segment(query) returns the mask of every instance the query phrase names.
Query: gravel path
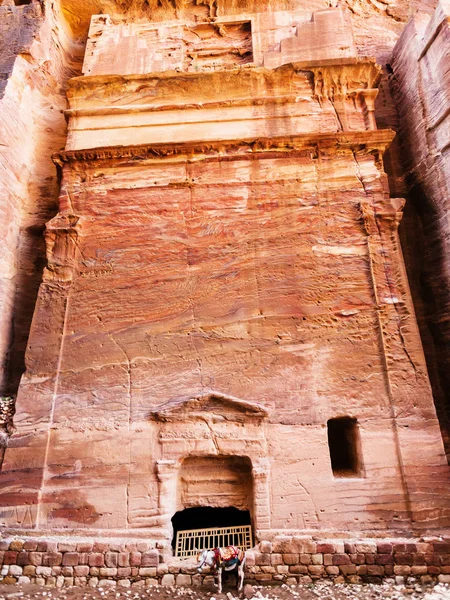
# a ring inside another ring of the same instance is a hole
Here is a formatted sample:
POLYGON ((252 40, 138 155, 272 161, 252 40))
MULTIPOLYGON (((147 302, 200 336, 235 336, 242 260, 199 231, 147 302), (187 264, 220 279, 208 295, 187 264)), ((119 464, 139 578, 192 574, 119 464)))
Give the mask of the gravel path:
MULTIPOLYGON (((379 600, 387 599, 400 600, 450 600, 450 585, 445 584, 431 585, 410 584, 398 585, 391 583, 358 585, 354 584, 333 584, 329 582, 319 582, 315 584, 273 587, 245 586, 245 598, 253 598, 257 600, 379 600)), ((205 589, 170 587, 154 587, 146 589, 136 589, 75 587, 58 589, 32 585, 1 585, 0 590, 0 600, 168 600, 237 600, 236 588, 226 586, 224 593, 219 595, 215 588, 205 589)))

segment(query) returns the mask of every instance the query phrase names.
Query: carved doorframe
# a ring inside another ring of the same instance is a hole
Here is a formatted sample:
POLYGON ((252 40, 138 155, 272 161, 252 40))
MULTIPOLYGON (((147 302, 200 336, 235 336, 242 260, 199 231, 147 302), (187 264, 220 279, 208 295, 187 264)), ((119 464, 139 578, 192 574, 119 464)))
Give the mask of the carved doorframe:
POLYGON ((160 458, 156 460, 155 465, 158 484, 158 504, 161 523, 169 540, 172 536, 172 528, 171 519, 177 510, 177 493, 179 473, 184 460, 189 457, 228 456, 244 457, 250 459, 253 482, 253 519, 256 535, 259 531, 270 528, 270 463, 268 456, 265 419, 269 416, 267 410, 262 406, 218 393, 211 393, 206 395, 167 403, 151 413, 152 417, 158 424, 158 438, 160 449, 160 458))

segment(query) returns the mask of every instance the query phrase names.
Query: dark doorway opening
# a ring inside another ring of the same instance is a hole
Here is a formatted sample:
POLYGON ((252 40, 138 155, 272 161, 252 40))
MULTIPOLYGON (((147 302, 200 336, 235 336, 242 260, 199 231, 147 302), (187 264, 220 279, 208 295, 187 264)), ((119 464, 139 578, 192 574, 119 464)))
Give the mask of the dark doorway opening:
POLYGON ((251 525, 250 510, 240 510, 234 507, 221 508, 207 507, 194 507, 177 512, 172 518, 173 532, 172 547, 175 549, 177 531, 239 526, 246 525, 251 525))
POLYGON ((327 424, 328 428, 328 440, 332 469, 335 477, 351 477, 360 476, 361 470, 361 459, 360 440, 357 420, 349 417, 342 417, 340 418, 330 419, 327 424))

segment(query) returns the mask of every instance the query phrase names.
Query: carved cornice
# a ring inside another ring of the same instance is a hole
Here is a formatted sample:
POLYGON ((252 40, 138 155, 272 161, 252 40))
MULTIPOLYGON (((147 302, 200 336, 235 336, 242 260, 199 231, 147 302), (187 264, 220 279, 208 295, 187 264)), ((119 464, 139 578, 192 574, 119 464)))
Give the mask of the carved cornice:
POLYGON ((255 138, 240 140, 197 141, 169 144, 152 144, 133 146, 115 146, 78 150, 63 151, 53 154, 53 161, 59 166, 77 163, 89 163, 95 161, 102 161, 128 159, 134 161, 156 158, 177 157, 187 159, 194 155, 204 155, 205 159, 226 156, 242 157, 247 155, 262 154, 271 152, 284 153, 306 150, 318 152, 342 148, 375 150, 383 152, 388 148, 395 136, 395 132, 390 129, 370 131, 326 133, 310 135, 284 136, 268 138, 255 138))
POLYGON ((348 96, 357 92, 373 90, 377 88, 381 78, 382 68, 374 62, 365 61, 361 61, 353 64, 323 65, 312 66, 307 69, 313 73, 314 79, 314 95, 322 100, 348 96))
POLYGON ((239 76, 253 78, 262 75, 273 77, 283 72, 300 70, 307 71, 314 69, 327 69, 339 70, 343 68, 354 68, 366 65, 370 68, 376 68, 377 72, 381 69, 377 66, 374 58, 364 57, 359 59, 339 59, 320 61, 298 61, 284 64, 274 70, 266 67, 255 67, 254 65, 240 66, 233 69, 227 68, 210 71, 165 71, 128 75, 83 75, 69 79, 69 94, 91 90, 100 87, 110 86, 114 88, 136 83, 140 85, 153 81, 176 80, 185 82, 190 81, 201 81, 215 79, 222 77, 229 78, 239 76))
POLYGON ((310 79, 312 95, 322 99, 351 94, 358 90, 376 88, 381 76, 381 67, 371 58, 300 62, 287 63, 273 70, 265 67, 244 66, 234 69, 219 69, 212 71, 186 72, 170 71, 131 75, 101 75, 76 77, 70 80, 67 94, 71 108, 65 112, 67 117, 172 110, 182 110, 192 108, 210 108, 271 103, 281 104, 296 100, 294 78, 301 76, 310 79))
POLYGON ((141 74, 119 75, 93 75, 78 76, 69 80, 69 91, 73 93, 103 86, 119 87, 129 84, 142 84, 153 81, 175 80, 184 81, 200 81, 222 77, 230 78, 239 75, 252 78, 259 75, 276 76, 281 73, 289 71, 311 71, 320 69, 324 71, 339 71, 343 69, 367 69, 372 72, 371 79, 381 72, 381 67, 377 65, 375 59, 370 57, 360 57, 362 58, 335 59, 320 61, 297 61, 285 64, 273 69, 251 65, 238 66, 233 69, 225 68, 212 71, 181 71, 171 70, 141 74))

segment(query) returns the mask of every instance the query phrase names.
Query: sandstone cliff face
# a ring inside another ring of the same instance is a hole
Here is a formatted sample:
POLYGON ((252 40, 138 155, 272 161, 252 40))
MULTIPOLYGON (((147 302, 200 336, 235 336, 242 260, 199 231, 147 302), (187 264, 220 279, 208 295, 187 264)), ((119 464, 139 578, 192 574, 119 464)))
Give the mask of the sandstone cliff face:
MULTIPOLYGON (((339 2, 335 0, 275 0, 270 3, 270 12, 281 11, 289 12, 300 10, 309 15, 318 10, 325 9, 339 5, 350 12, 354 26, 356 42, 362 55, 375 56, 382 62, 387 62, 392 48, 405 25, 414 14, 432 14, 438 0, 390 0, 382 2, 375 0, 346 0, 339 2)), ((210 0, 193 3, 185 0, 174 0, 162 3, 157 0, 121 0, 117 2, 110 0, 61 0, 60 4, 63 13, 71 25, 75 36, 86 39, 92 14, 106 13, 116 18, 123 18, 129 21, 154 21, 188 20, 194 14, 198 14, 205 18, 248 14, 269 13, 266 0, 210 0)))
POLYGON ((434 392, 443 431, 448 446, 450 405, 449 386, 449 351, 450 333, 448 321, 450 280, 448 274, 449 257, 448 234, 449 188, 448 184, 450 164, 448 154, 449 141, 448 96, 450 33, 448 25, 450 5, 443 0, 429 23, 417 18, 408 25, 393 53, 392 65, 394 73, 391 79, 399 111, 399 134, 406 173, 405 180, 411 200, 407 226, 404 231, 404 244, 412 279, 418 314, 421 321, 430 372, 434 386, 434 392))
MULTIPOLYGON (((20 45, 14 63, 8 55, 2 131, 10 147, 2 160, 6 184, 5 229, 3 352, 13 369, 3 388, 16 387, 29 320, 41 268, 30 260, 44 250, 30 238, 47 221, 47 265, 37 304, 12 436, 3 467, 2 523, 18 528, 125 530, 151 528, 155 537, 170 538, 170 516, 199 498, 178 485, 183 477, 197 486, 189 461, 193 456, 207 473, 210 457, 239 457, 249 461, 238 492, 210 502, 234 502, 251 511, 256 530, 428 529, 448 524, 447 469, 397 236, 403 201, 390 199, 381 159, 393 136, 389 131, 376 131, 375 108, 379 125, 398 124, 386 80, 376 103, 379 69, 362 55, 373 54, 385 62, 409 12, 404 3, 347 2, 348 13, 321 1, 275 6, 269 14, 255 3, 186 3, 153 10, 152 3, 69 3, 60 4, 74 35, 85 36, 89 14, 109 6, 114 12, 93 18, 83 72, 68 85, 70 123, 66 151, 54 155, 63 176, 58 215, 51 220, 58 184, 48 156, 64 144, 63 85, 73 65, 61 30, 52 31, 60 16, 31 7, 0 6, 17 22, 32 14, 34 36, 26 55, 20 45), (358 470, 348 479, 332 471, 326 421, 342 416, 359 424, 358 470), (214 18, 218 24, 197 22, 214 18)), ((392 153, 387 161, 395 197, 405 190, 399 159, 392 153)), ((427 4, 411 6, 411 11, 433 9, 427 4)))
POLYGON ((21 6, 3 2, 0 8, 0 37, 2 41, 0 53, 0 185, 0 218, 3 226, 0 235, 0 362, 1 366, 0 393, 16 392, 19 380, 24 368, 24 354, 37 292, 45 262, 45 251, 42 234, 45 222, 56 212, 59 185, 50 154, 64 146, 67 127, 62 113, 66 105, 63 89, 67 77, 76 73, 73 60, 68 53, 70 46, 51 9, 44 15, 42 6, 37 2, 21 6))
POLYGON ((219 492, 203 488, 209 504, 249 509, 257 535, 288 530, 427 530, 448 525, 447 467, 396 233, 404 201, 390 198, 381 158, 395 134, 377 129, 373 111, 381 71, 372 60, 358 58, 347 13, 332 7, 306 19, 294 10, 254 16, 246 13, 214 23, 123 24, 104 15, 93 18, 83 75, 69 83, 69 127, 66 150, 54 156, 63 173, 58 213, 46 226, 47 263, 35 313, 12 437, 3 464, 3 522, 6 526, 52 530, 96 528, 104 533, 151 529, 151 535, 169 542, 174 512, 203 502, 192 466, 217 475, 219 492), (343 420, 354 425, 353 462, 337 470, 330 456, 329 421, 343 420), (233 476, 232 460, 242 467, 240 478, 233 476))
MULTIPOLYGON (((2 184, 8 189, 3 195, 4 220, 8 225, 4 232, 2 289, 0 301, 2 306, 2 328, 0 358, 2 366, 2 391, 15 392, 22 371, 24 350, 43 262, 42 227, 54 211, 57 191, 56 175, 48 156, 64 145, 65 125, 59 111, 65 106, 64 89, 68 76, 80 69, 78 57, 82 47, 72 43, 85 43, 91 14, 110 11, 114 19, 124 18, 129 21, 143 22, 182 18, 194 12, 202 17, 265 12, 267 7, 257 1, 240 0, 199 3, 196 8, 185 2, 166 3, 164 8, 158 7, 156 2, 127 1, 111 2, 96 0, 74 2, 67 0, 48 6, 44 18, 43 5, 35 0, 29 4, 15 6, 13 0, 5 0, 0 4, 2 49, 0 58, 1 88, 5 92, 7 81, 11 78, 8 94, 4 101, 2 131, 2 184)), ((435 1, 408 2, 402 1, 381 3, 348 0, 345 4, 350 14, 359 55, 375 55, 381 63, 387 62, 394 43, 411 14, 422 15, 433 12, 435 1)), ((294 10, 301 21, 311 19, 312 12, 329 7, 330 2, 322 0, 307 3, 298 1, 271 3, 271 11, 294 10)), ((396 115, 387 85, 382 83, 377 105, 377 119, 381 127, 396 126, 396 115)), ((278 54, 283 40, 295 34, 290 23, 281 16, 269 32, 271 50, 278 54)), ((388 164, 392 190, 400 196, 405 193, 399 173, 399 161, 395 154, 388 164)))
POLYGON ((42 21, 42 13, 41 6, 36 3, 23 6, 19 9, 15 7, 14 2, 8 3, 4 2, 0 4, 0 12, 1 16, 0 25, 0 37, 2 40, 2 46, 0 50, 0 92, 2 96, 8 80, 12 72, 16 58, 21 53, 28 53, 33 40, 33 36, 38 32, 42 21))

